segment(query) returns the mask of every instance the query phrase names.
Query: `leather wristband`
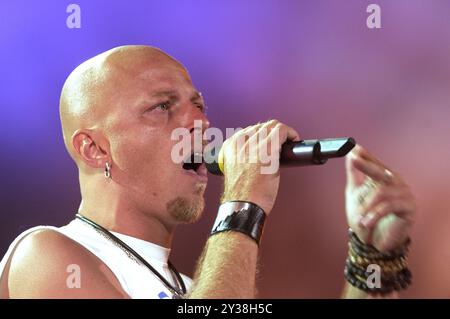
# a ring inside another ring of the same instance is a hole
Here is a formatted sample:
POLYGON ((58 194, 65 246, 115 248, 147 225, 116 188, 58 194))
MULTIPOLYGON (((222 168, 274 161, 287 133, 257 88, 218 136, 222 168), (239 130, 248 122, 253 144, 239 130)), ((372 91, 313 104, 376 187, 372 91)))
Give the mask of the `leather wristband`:
POLYGON ((217 217, 211 232, 211 235, 221 232, 228 231, 235 231, 243 233, 255 240, 259 246, 259 244, 263 231, 266 215, 263 209, 254 203, 242 201, 229 201, 221 204, 217 217))

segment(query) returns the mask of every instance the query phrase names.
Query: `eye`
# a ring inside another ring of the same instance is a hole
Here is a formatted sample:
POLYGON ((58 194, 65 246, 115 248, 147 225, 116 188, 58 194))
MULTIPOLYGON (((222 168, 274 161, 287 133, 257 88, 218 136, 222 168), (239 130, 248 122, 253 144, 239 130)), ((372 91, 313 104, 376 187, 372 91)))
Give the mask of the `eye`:
POLYGON ((206 106, 204 104, 200 103, 195 103, 195 106, 203 113, 205 113, 206 109, 206 106))
POLYGON ((152 109, 160 109, 161 111, 165 111, 169 110, 170 106, 170 101, 167 101, 160 103, 151 108, 152 109))

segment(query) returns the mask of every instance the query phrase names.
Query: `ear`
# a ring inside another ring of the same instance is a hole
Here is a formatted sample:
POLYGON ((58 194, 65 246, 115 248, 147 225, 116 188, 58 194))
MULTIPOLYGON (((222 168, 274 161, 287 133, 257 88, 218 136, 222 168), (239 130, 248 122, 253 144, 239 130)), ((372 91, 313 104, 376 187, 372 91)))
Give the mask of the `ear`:
POLYGON ((82 129, 74 132, 72 136, 72 142, 75 152, 83 163, 92 168, 104 168, 107 161, 111 163, 109 153, 109 144, 103 135, 93 130, 82 129))

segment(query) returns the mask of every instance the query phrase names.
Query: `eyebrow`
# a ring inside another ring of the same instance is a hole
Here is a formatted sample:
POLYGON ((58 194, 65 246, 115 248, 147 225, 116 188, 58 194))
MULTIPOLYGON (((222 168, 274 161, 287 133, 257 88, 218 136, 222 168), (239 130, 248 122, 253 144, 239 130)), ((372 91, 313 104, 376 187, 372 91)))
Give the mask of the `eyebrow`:
MULTIPOLYGON (((166 97, 164 96, 171 97, 178 96, 177 92, 173 90, 166 90, 162 91, 158 91, 151 95, 154 97, 166 97)), ((201 92, 195 91, 192 95, 190 99, 192 101, 200 99, 204 98, 203 97, 201 92)))
POLYGON ((203 96, 201 92, 195 91, 190 100, 192 101, 200 99, 203 99, 203 96))

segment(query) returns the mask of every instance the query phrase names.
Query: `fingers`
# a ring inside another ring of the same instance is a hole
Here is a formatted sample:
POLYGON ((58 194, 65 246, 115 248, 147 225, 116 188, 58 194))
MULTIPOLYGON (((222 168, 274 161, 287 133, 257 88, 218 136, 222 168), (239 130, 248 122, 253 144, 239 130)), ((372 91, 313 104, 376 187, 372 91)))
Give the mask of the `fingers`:
POLYGON ((288 140, 293 141, 300 141, 300 136, 298 132, 293 128, 282 123, 277 120, 270 120, 263 123, 259 123, 255 125, 249 126, 237 132, 234 137, 242 136, 246 136, 247 140, 251 139, 254 134, 262 132, 263 130, 267 130, 265 136, 269 136, 273 131, 278 131, 280 138, 280 142, 283 143, 288 140))
POLYGON ((385 167, 382 163, 372 161, 362 157, 355 157, 351 159, 351 165, 357 170, 361 172, 365 175, 369 177, 376 182, 381 183, 387 184, 394 183, 395 179, 392 172, 385 167))
POLYGON ((351 187, 362 185, 366 179, 366 175, 378 182, 382 182, 386 183, 390 182, 391 176, 391 171, 380 160, 370 153, 360 145, 356 145, 346 158, 346 164, 347 182, 351 187))
POLYGON ((381 166, 384 166, 384 164, 376 157, 360 145, 359 144, 355 146, 351 152, 351 154, 355 156, 356 157, 362 158, 366 160, 377 164, 381 166))
POLYGON ((267 145, 270 149, 272 142, 273 144, 276 140, 279 144, 277 149, 281 149, 281 145, 288 140, 293 141, 300 141, 301 139, 299 133, 294 129, 282 123, 277 120, 271 120, 264 123, 259 124, 251 126, 238 133, 250 135, 247 140, 248 144, 252 143, 255 144, 259 142, 263 145, 267 145))
POLYGON ((376 225, 379 220, 388 214, 392 213, 408 221, 412 221, 414 217, 414 213, 416 209, 416 205, 414 196, 409 187, 401 181, 394 184, 387 184, 376 185, 372 190, 374 194, 367 203, 362 205, 362 210, 360 222, 359 221, 360 226, 364 227, 370 230, 376 225))
POLYGON ((364 215, 372 210, 382 202, 394 200, 398 198, 414 198, 407 186, 399 185, 401 186, 391 185, 386 185, 379 188, 375 190, 375 194, 373 196, 370 201, 362 205, 362 214, 364 215))
POLYGON ((411 213, 414 212, 415 208, 414 203, 409 200, 405 200, 404 198, 398 198, 394 200, 386 201, 381 202, 363 217, 359 224, 367 229, 372 230, 376 224, 380 221, 380 219, 392 213, 409 221, 413 221, 410 217, 411 213), (405 219, 404 217, 409 217, 405 219))
POLYGON ((261 129, 265 129, 271 132, 267 135, 267 136, 271 138, 275 135, 273 134, 279 134, 279 140, 280 144, 282 144, 288 140, 293 141, 300 141, 300 136, 298 132, 296 130, 289 126, 280 122, 277 120, 271 120, 267 122, 263 124, 262 123, 261 129))
POLYGON ((281 142, 283 143, 288 140, 291 141, 300 141, 301 139, 299 134, 296 130, 289 126, 282 124, 281 130, 285 129, 287 134, 286 135, 286 139, 282 140, 281 142))
MULTIPOLYGON (((235 160, 240 163, 257 163, 261 162, 264 164, 269 161, 267 156, 273 156, 273 160, 279 160, 279 154, 283 143, 287 140, 298 141, 300 140, 300 136, 296 130, 276 120, 272 120, 265 122, 250 126, 236 132, 231 138, 226 140, 226 149, 231 150, 226 157, 228 162, 235 160)), ((225 142, 223 146, 225 148, 225 142)))
POLYGON ((366 234, 369 242, 381 249, 397 245, 396 239, 403 241, 404 233, 408 231, 409 227, 414 221, 417 208, 414 196, 408 186, 399 174, 389 170, 385 164, 358 144, 346 159, 347 183, 346 193, 347 205, 347 213, 350 217, 349 221, 362 235, 366 234), (380 235, 383 239, 380 245, 380 235))
POLYGON ((353 162, 358 158, 356 154, 351 153, 346 156, 345 161, 346 170, 347 182, 347 187, 348 185, 352 189, 356 186, 362 185, 366 179, 366 175, 365 175, 354 166, 353 162))

